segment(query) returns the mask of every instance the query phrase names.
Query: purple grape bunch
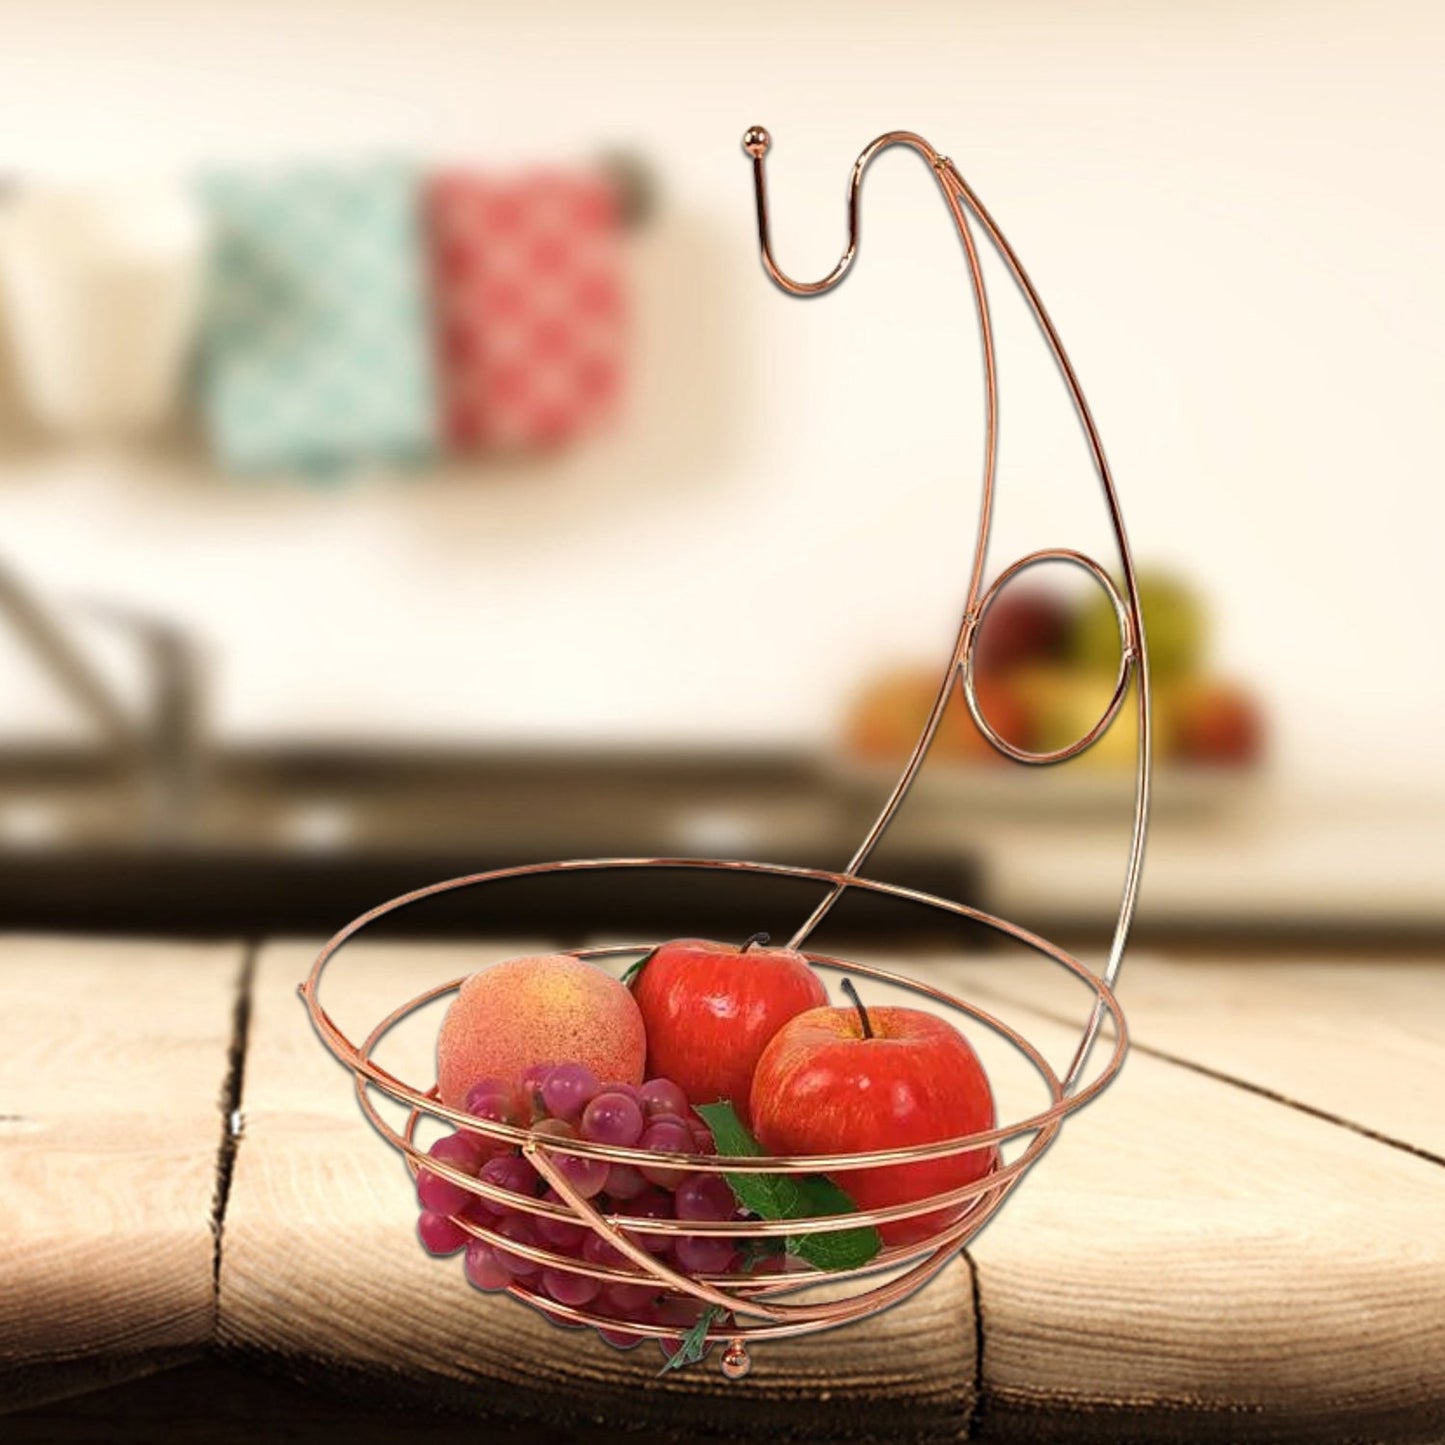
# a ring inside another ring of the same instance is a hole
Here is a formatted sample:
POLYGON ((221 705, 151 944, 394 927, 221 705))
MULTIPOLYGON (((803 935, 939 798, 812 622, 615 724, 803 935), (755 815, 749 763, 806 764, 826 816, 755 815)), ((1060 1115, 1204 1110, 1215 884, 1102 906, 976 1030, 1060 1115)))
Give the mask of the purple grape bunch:
MULTIPOLYGON (((589 1227, 478 1196, 424 1167, 418 1171, 419 1237, 427 1251, 442 1256, 465 1250, 464 1269, 469 1283, 483 1291, 501 1291, 517 1284, 536 1297, 608 1319, 597 1331, 610 1346, 628 1350, 642 1341, 629 1325, 670 1325, 681 1335, 699 1321, 702 1305, 665 1288, 589 1227), (528 1257, 510 1244, 637 1275, 635 1282, 603 1281, 528 1257), (482 1224, 507 1244, 476 1238, 461 1221, 482 1224)), ((465 1110, 474 1116, 556 1137, 686 1156, 715 1152, 712 1135, 675 1082, 658 1078, 641 1084, 603 1083, 583 1064, 562 1063, 528 1069, 517 1086, 495 1079, 480 1081, 469 1093, 465 1110)), ((723 1176, 663 1165, 635 1166, 556 1152, 550 1157, 571 1188, 601 1212, 650 1219, 721 1221, 741 1217, 738 1203, 723 1176)), ((516 1147, 464 1130, 438 1138, 428 1156, 509 1193, 565 1207, 565 1203, 516 1147)), ((732 1240, 714 1235, 633 1233, 634 1242, 686 1274, 724 1276, 741 1268, 741 1256, 732 1240)), ((676 1339, 662 1341, 665 1354, 676 1348, 676 1339)), ((553 1314, 556 1324, 573 1323, 553 1314)))

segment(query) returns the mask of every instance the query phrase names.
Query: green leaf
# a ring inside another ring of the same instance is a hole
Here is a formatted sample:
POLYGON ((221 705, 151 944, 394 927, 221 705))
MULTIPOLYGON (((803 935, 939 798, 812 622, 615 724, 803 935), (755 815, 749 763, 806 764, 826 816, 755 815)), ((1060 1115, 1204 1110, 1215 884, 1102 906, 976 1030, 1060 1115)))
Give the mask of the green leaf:
POLYGON ((723 1317, 726 1312, 719 1306, 709 1305, 696 1324, 683 1339, 679 1347, 668 1359, 658 1373, 659 1378, 667 1373, 701 1361, 708 1351, 707 1334, 714 1321, 723 1317))
POLYGON ((626 986, 630 987, 632 983, 640 974, 642 970, 658 950, 654 948, 628 967, 620 977, 620 981, 626 986))
POLYGON ((742 1239, 740 1246, 741 1261, 743 1273, 751 1273, 757 1265, 766 1260, 782 1255, 785 1251, 785 1243, 782 1238, 768 1237, 742 1239))
MULTIPOLYGON (((844 1270, 859 1267, 874 1258, 881 1250, 881 1238, 873 1226, 855 1226, 847 1229, 790 1236, 785 1241, 786 1250, 822 1270, 844 1270)), ((857 1212, 857 1206, 850 1196, 825 1175, 813 1175, 800 1178, 805 1205, 803 1213, 810 1216, 845 1215, 857 1212)))
MULTIPOLYGON (((741 1206, 764 1219, 789 1219, 857 1213, 855 1202, 841 1188, 823 1175, 798 1176, 749 1172, 724 1174, 741 1206)), ((857 1226, 836 1230, 787 1236, 785 1250, 822 1270, 841 1270, 859 1267, 874 1258, 881 1249, 881 1238, 872 1226, 857 1226)), ((729 1101, 695 1107, 711 1129, 720 1156, 759 1157, 765 1152, 740 1120, 729 1101)))

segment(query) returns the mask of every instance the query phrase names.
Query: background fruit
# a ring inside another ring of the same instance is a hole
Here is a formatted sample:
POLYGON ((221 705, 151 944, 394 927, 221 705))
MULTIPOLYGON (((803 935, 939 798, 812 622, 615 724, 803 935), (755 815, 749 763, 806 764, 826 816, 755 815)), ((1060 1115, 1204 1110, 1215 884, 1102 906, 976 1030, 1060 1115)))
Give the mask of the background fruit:
MULTIPOLYGON (((1071 669, 1052 667, 1026 670, 1012 679, 1023 707, 1029 712, 1034 748, 1040 752, 1052 752, 1070 746, 1088 733, 1105 711, 1113 695, 1115 679, 1071 669)), ((1137 691, 1132 686, 1110 728, 1078 758, 1080 766, 1133 768, 1138 755, 1137 691)), ((1155 750, 1162 756, 1170 751, 1171 726, 1167 701, 1158 689, 1152 694, 1155 750)))
POLYGON ((1259 762, 1264 752, 1265 732, 1261 711, 1253 699, 1239 687, 1224 681, 1203 679, 1178 686, 1171 696, 1175 744, 1181 760, 1195 763, 1246 765, 1259 762))
MULTIPOLYGON (((649 1072, 671 1079, 693 1105, 729 1100, 745 1122, 754 1068, 767 1042, 793 1016, 826 1002, 826 988, 799 952, 752 945, 743 950, 732 944, 685 938, 661 945, 644 964, 631 986, 646 1027, 649 1072)), ((644 1089, 644 1106, 670 1107, 665 1095, 649 1100, 649 1086, 644 1089)))
MULTIPOLYGON (((855 755, 876 761, 903 759, 911 751, 929 714, 941 678, 937 667, 919 666, 890 671, 868 685, 854 703, 846 728, 846 745, 855 755)), ((975 694, 989 723, 1003 738, 1023 748, 1032 747, 1029 715, 1009 677, 975 672, 975 694)), ((1006 761, 977 730, 959 688, 953 688, 934 741, 934 756, 957 761, 982 762, 1006 761)))
MULTIPOLYGON (((1207 612, 1199 596, 1186 582, 1168 572, 1153 571, 1136 574, 1151 674, 1158 681, 1190 673, 1202 665, 1207 642, 1207 612)), ((1118 622, 1110 599, 1097 588, 1077 613, 1069 648, 1070 656, 1082 666, 1116 676, 1120 653, 1118 622)))
POLYGON ((1020 666, 1058 660, 1066 653, 1073 621, 1072 609, 1064 598, 1049 588, 1007 585, 989 608, 976 637, 974 669, 976 676, 997 676, 1020 666))
MULTIPOLYGON (((974 677, 979 708, 1000 737, 1025 751, 1051 753, 1073 744, 1091 729, 1111 697, 1119 670, 1120 644, 1112 601, 1096 586, 1083 586, 1076 595, 1041 586, 1008 586, 990 607, 975 640, 974 677)), ((1145 569, 1138 574, 1151 669, 1154 757, 1161 762, 1201 763, 1243 769, 1258 763, 1264 751, 1264 712, 1247 690, 1202 674, 1208 641, 1208 611, 1190 583, 1163 570, 1145 569)), ((938 691, 940 675, 935 665, 889 667, 865 684, 849 709, 844 738, 849 753, 872 762, 900 763, 914 746, 938 691)), ((932 754, 945 765, 1008 763, 978 731, 957 689, 944 708, 932 754)), ((1085 767, 1132 771, 1137 759, 1136 698, 1131 698, 1106 736, 1079 757, 1085 767)))
POLYGON ((485 1077, 520 1081, 524 1070, 538 1062, 577 1062, 598 1077, 636 1085, 643 1077, 646 1047, 642 1018, 630 992, 618 980, 571 955, 559 954, 514 959, 475 974, 464 983, 443 1020, 438 1039, 438 1084, 443 1103, 462 1109, 472 1086, 485 1077))
MULTIPOLYGON (((996 734, 1016 747, 1033 750, 1037 747, 1036 726, 1027 704, 1016 683, 1014 673, 1007 676, 975 676, 974 691, 979 708, 996 734)), ((960 692, 950 702, 944 721, 947 731, 940 729, 940 752, 942 756, 971 761, 994 761, 1004 763, 1011 761, 990 743, 976 725, 960 692)))
POLYGON ((853 703, 846 723, 846 743, 850 751, 861 757, 877 760, 906 756, 917 737, 939 685, 939 669, 923 666, 896 667, 870 680, 853 703))

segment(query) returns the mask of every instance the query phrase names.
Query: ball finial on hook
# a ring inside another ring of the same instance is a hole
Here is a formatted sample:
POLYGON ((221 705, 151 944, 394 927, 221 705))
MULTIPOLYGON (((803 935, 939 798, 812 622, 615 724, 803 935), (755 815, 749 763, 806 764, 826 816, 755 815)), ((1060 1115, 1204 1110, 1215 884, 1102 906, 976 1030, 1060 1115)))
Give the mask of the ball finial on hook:
POLYGON ((759 158, 766 154, 771 144, 771 137, 767 129, 761 126, 750 126, 744 134, 742 145, 745 151, 754 158, 759 158))

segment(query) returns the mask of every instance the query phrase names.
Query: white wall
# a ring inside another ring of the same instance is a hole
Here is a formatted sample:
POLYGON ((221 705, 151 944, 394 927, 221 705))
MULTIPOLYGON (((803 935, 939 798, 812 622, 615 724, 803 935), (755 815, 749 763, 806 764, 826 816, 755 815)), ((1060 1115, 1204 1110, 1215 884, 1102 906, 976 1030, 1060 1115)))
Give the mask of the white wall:
MULTIPOLYGON (((57 592, 116 596, 184 616, 214 645, 218 717, 228 735, 503 737, 761 741, 822 738, 869 663, 902 649, 935 656, 953 630, 970 540, 980 438, 976 351, 962 262, 928 173, 910 156, 886 157, 870 175, 858 272, 837 294, 805 305, 766 286, 756 261, 749 173, 737 139, 750 121, 772 128, 776 241, 785 267, 820 275, 841 246, 843 180, 860 145, 889 127, 916 128, 956 159, 1012 236, 1054 311, 1100 418, 1138 554, 1188 565, 1217 601, 1220 658, 1262 687, 1275 713, 1281 770, 1301 783, 1445 786, 1445 667, 1438 620, 1445 270, 1438 255, 1445 10, 1425 4, 767 4, 763 5, 394 3, 6 3, 0 3, 0 170, 37 175, 165 170, 223 158, 395 149, 494 160, 585 155, 603 141, 634 143, 657 163, 667 210, 638 246, 642 341, 633 428, 558 465, 312 492, 221 483, 180 462, 12 450, 0 463, 0 551, 57 592)), ((996 566, 1035 544, 1109 545, 1081 442, 1018 306, 1002 302, 1004 466, 996 566)), ((5 732, 45 726, 61 712, 9 653, 2 652, 5 732)))

